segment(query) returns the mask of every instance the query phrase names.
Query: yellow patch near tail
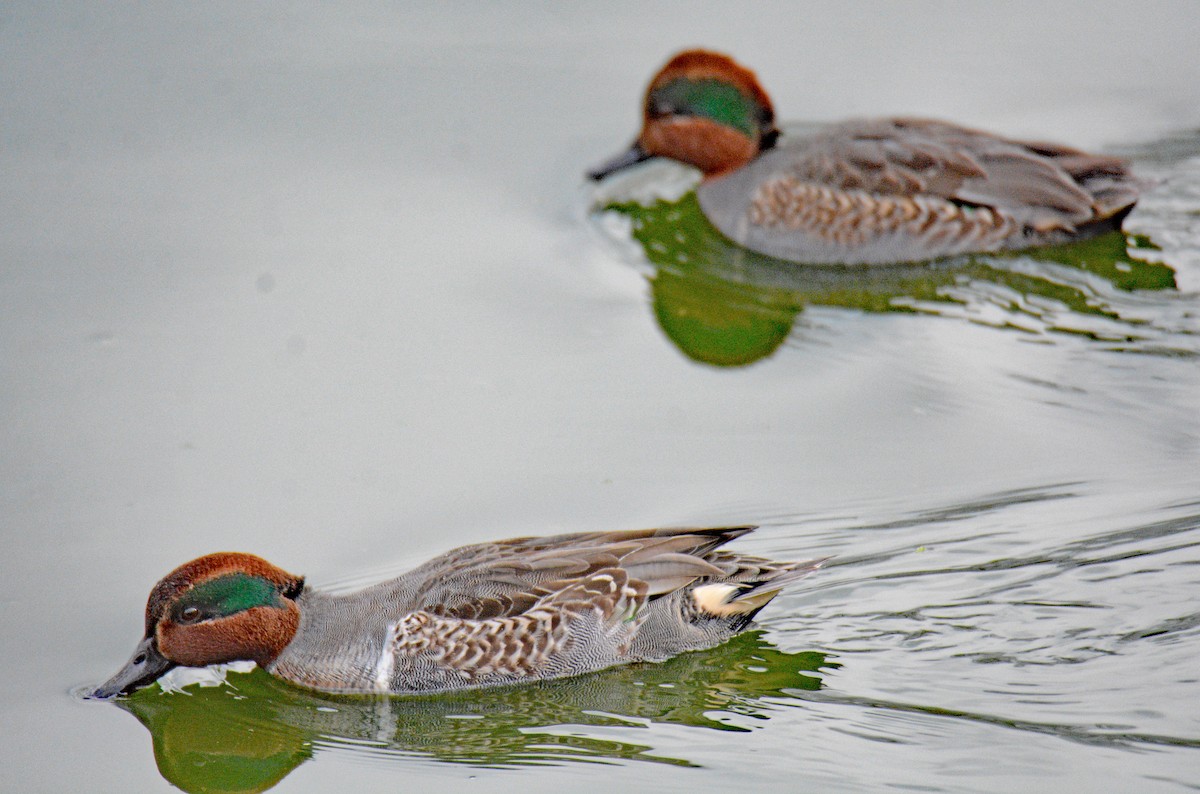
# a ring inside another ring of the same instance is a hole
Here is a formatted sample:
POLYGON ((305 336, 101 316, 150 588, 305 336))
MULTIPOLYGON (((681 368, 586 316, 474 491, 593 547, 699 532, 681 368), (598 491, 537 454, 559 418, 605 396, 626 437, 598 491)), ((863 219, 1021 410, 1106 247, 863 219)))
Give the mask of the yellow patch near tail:
POLYGON ((697 587, 692 592, 695 604, 702 611, 718 617, 726 617, 753 612, 763 607, 779 593, 781 589, 759 590, 743 595, 744 589, 730 584, 718 583, 697 587))

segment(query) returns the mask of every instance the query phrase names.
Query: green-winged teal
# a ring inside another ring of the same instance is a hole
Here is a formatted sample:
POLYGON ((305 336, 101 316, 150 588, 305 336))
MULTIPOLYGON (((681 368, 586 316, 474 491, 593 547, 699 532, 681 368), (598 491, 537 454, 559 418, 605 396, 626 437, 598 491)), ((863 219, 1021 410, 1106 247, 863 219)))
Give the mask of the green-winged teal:
POLYGON ((772 104, 753 73, 723 54, 691 49, 672 58, 651 82, 645 96, 643 129, 630 150, 588 174, 595 180, 650 157, 662 156, 695 166, 705 175, 696 195, 705 214, 717 229, 740 245, 774 257, 806 263, 862 264, 916 261, 963 253, 1017 249, 1063 242, 1117 228, 1138 199, 1138 184, 1123 161, 1054 144, 1012 140, 945 122, 906 118, 854 120, 807 135, 780 139, 772 104))
POLYGON ((201 557, 175 569, 154 586, 146 606, 145 635, 125 667, 91 694, 104 699, 147 685, 172 668, 252 660, 276 676, 304 687, 330 692, 417 693, 509 684, 575 675, 630 662, 665 659, 680 652, 716 646, 746 628, 755 616, 782 588, 816 569, 822 561, 776 562, 723 550, 722 545, 753 530, 747 527, 589 533, 516 539, 466 546, 444 554, 395 579, 344 595, 325 594, 306 586, 302 579, 250 554, 224 552, 201 557))

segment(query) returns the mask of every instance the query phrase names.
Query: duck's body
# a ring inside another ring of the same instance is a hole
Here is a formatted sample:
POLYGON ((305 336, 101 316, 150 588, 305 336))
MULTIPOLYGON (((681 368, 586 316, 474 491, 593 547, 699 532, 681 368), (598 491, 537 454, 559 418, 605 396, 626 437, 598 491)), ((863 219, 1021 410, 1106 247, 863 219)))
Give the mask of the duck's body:
POLYGON ((628 662, 664 659, 683 651, 712 647, 741 632, 782 587, 814 570, 820 562, 779 563, 718 549, 751 527, 577 534, 512 540, 463 547, 435 559, 398 578, 343 596, 313 590, 297 578, 251 555, 225 553, 199 558, 169 574, 155 588, 147 605, 147 634, 126 667, 92 694, 107 698, 149 684, 175 665, 197 666, 246 659, 254 660, 276 676, 305 687, 332 692, 405 694, 509 684, 581 674, 628 662))
POLYGON ((1019 249, 1062 242, 1117 228, 1138 197, 1122 162, 1053 145, 1016 142, 942 122, 913 119, 880 119, 845 122, 809 137, 785 140, 742 168, 702 183, 696 194, 706 216, 723 234, 745 247, 782 259, 816 263, 872 264, 914 261, 964 253, 1019 249))
POLYGON ((705 174, 696 195, 706 216, 719 231, 741 246, 783 259, 809 263, 872 264, 914 261, 964 253, 1019 249, 1062 242, 1117 228, 1138 199, 1138 185, 1123 161, 1052 144, 1017 141, 943 122, 915 119, 877 119, 846 122, 809 135, 782 138, 775 126, 773 108, 753 73, 720 54, 696 50, 675 56, 652 81, 647 92, 643 130, 631 151, 591 173, 597 179, 648 157, 663 156, 696 166, 705 174))

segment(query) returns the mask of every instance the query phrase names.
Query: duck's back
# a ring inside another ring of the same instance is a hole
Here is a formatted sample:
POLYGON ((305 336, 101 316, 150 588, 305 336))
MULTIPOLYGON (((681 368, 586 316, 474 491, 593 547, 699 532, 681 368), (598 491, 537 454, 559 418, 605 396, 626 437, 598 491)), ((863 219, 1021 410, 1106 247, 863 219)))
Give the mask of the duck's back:
POLYGON ((809 135, 791 138, 742 169, 703 183, 697 194, 705 214, 721 232, 743 246, 778 258, 811 263, 883 263, 921 260, 968 252, 1023 248, 1060 242, 1117 228, 1138 198, 1137 184, 1123 161, 1051 144, 1014 141, 943 122, 909 119, 881 119, 846 122, 809 135))

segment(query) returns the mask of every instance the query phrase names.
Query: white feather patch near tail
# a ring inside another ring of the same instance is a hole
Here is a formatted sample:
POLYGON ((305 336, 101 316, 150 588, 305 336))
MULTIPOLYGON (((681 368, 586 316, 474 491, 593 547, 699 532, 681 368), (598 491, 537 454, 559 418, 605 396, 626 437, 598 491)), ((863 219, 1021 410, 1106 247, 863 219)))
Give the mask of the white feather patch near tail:
POLYGON ((693 598, 697 607, 704 612, 719 617, 726 617, 754 612, 762 608, 780 592, 779 588, 768 590, 754 590, 745 594, 745 588, 725 583, 716 583, 696 587, 692 592, 693 598))
POLYGON ((692 597, 697 608, 706 613, 718 617, 733 617, 739 615, 752 615, 765 606, 787 586, 817 570, 829 558, 823 558, 804 562, 789 563, 752 581, 734 582, 716 582, 695 587, 692 591, 692 597))

